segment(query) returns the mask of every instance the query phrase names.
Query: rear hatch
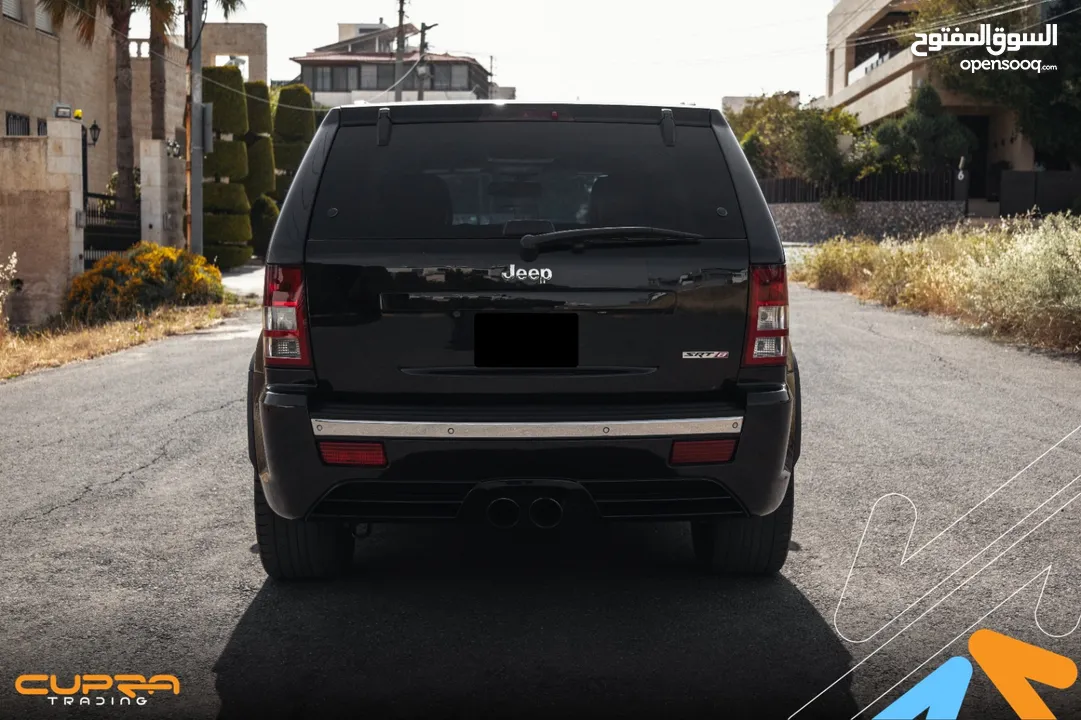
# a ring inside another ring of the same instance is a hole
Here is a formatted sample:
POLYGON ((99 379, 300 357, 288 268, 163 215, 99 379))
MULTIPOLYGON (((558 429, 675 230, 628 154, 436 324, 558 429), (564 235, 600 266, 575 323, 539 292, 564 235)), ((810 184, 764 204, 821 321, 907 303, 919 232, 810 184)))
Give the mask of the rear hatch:
POLYGON ((706 112, 675 128, 660 115, 603 121, 509 110, 497 119, 394 122, 390 132, 373 124, 340 126, 330 149, 316 196, 305 254, 305 281, 313 362, 322 389, 334 395, 487 397, 601 395, 703 398, 737 377, 745 335, 748 298, 748 244, 731 176, 706 112), (542 248, 536 257, 522 256, 522 235, 617 226, 662 228, 700 235, 700 241, 669 243, 662 232, 646 237, 589 239, 542 248))

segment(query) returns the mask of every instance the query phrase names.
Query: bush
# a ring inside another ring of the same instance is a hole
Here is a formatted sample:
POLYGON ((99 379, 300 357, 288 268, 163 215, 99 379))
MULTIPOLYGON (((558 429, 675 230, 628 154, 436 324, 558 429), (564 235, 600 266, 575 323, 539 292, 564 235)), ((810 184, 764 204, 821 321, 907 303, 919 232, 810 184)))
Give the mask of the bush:
POLYGON ((247 245, 228 245, 204 244, 204 256, 214 265, 223 270, 227 270, 244 265, 252 258, 252 248, 247 245))
POLYGON ((5 334, 7 327, 7 318, 4 312, 4 302, 11 289, 11 284, 15 277, 17 262, 17 253, 13 252, 6 261, 0 261, 0 337, 5 334))
POLYGON ((231 182, 241 183, 249 173, 247 145, 243 140, 225 141, 215 139, 213 151, 205 155, 204 166, 204 176, 210 178, 228 178, 231 182))
POLYGON ((887 305, 918 311, 954 316, 995 335, 1043 347, 1081 353, 1081 216, 1058 214, 1042 218, 1025 217, 982 228, 960 225, 908 242, 835 239, 812 250, 792 276, 823 290, 846 290, 887 305))
POLYGON ((239 68, 234 66, 203 67, 203 103, 213 103, 212 127, 214 132, 242 136, 248 132, 249 128, 245 87, 242 74, 239 68))
POLYGON ((215 214, 242 215, 250 213, 250 205, 244 185, 237 183, 204 183, 203 188, 203 203, 205 212, 215 214))
POLYGON ((243 182, 250 202, 254 202, 260 197, 275 190, 276 184, 274 151, 270 138, 265 136, 256 136, 248 145, 247 155, 248 165, 248 173, 243 182))
POLYGON ((270 135, 272 131, 272 117, 270 105, 270 94, 266 83, 261 81, 244 83, 247 103, 248 132, 257 135, 270 135))
POLYGON ((271 236, 279 214, 279 208, 273 199, 264 195, 256 200, 252 205, 251 216, 252 238, 252 245, 255 256, 265 257, 271 236))
POLYGON ((304 84, 294 84, 283 87, 279 94, 277 109, 273 121, 275 141, 310 143, 315 131, 314 105, 311 92, 304 84))
POLYGON ((65 303, 65 312, 77 319, 89 322, 98 322, 129 318, 165 305, 196 305, 223 301, 224 295, 220 272, 202 257, 181 249, 142 242, 125 252, 108 255, 100 260, 89 270, 74 278, 65 303))

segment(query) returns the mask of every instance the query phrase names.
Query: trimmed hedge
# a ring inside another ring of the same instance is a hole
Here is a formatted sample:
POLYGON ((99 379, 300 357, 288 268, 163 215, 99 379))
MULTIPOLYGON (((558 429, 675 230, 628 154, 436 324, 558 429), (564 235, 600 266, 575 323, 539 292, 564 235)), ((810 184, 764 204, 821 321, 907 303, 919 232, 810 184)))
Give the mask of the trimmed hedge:
POLYGON ((276 142, 274 146, 274 152, 276 167, 295 174, 308 147, 309 143, 294 143, 276 142))
POLYGON ((311 92, 304 84, 294 84, 283 87, 280 91, 277 108, 273 121, 275 141, 310 143, 316 128, 313 109, 314 105, 311 92))
MULTIPOLYGON (((244 245, 250 257, 251 249, 249 245, 252 235, 250 215, 246 214, 205 214, 204 219, 204 245, 244 245)), ((203 253, 209 259, 209 254, 203 253)))
POLYGON ((276 185, 274 148, 269 137, 265 136, 255 136, 253 140, 249 141, 247 153, 248 173, 243 182, 246 189, 249 201, 254 202, 260 197, 275 190, 276 185))
POLYGON ((279 214, 279 207, 272 198, 264 195, 254 201, 251 211, 252 243, 254 254, 260 257, 265 257, 271 236, 279 214))
POLYGON ((270 135, 273 130, 272 124, 273 120, 270 105, 270 94, 266 83, 262 81, 256 81, 243 84, 246 94, 248 122, 249 123, 248 132, 257 135, 270 135))
POLYGON ((244 185, 237 183, 204 183, 203 188, 203 199, 204 211, 208 213, 216 213, 232 215, 241 215, 249 213, 251 208, 244 185))
POLYGON ((243 140, 225 141, 214 139, 213 152, 205 155, 204 162, 204 176, 208 178, 228 178, 231 182, 241 183, 249 173, 247 150, 247 145, 243 140))
POLYGON ((213 103, 212 125, 214 133, 223 133, 243 136, 249 129, 245 86, 240 68, 233 66, 203 67, 203 103, 213 103))
POLYGON ((244 265, 252 258, 252 248, 248 245, 228 245, 204 244, 204 254, 210 263, 222 270, 227 270, 244 265))

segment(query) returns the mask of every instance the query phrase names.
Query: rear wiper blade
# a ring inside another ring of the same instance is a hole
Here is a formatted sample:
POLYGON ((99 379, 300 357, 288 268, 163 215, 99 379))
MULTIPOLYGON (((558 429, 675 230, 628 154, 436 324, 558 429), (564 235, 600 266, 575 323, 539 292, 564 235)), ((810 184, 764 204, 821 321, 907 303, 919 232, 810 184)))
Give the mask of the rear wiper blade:
POLYGON ((614 226, 557 231, 538 234, 526 234, 521 238, 522 254, 524 259, 533 259, 540 252, 550 249, 582 249, 587 246, 612 247, 651 245, 679 245, 696 244, 704 237, 699 234, 679 230, 641 226, 614 226))

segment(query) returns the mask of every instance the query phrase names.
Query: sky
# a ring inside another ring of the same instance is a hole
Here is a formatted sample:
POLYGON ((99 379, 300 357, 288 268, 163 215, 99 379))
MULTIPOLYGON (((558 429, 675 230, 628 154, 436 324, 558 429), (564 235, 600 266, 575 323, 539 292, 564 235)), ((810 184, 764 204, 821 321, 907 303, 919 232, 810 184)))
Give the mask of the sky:
MULTIPOLYGON (((537 0, 526 3, 489 0, 406 0, 407 21, 440 25, 428 33, 432 51, 470 54, 488 67, 492 57, 497 84, 516 87, 518 99, 650 103, 684 103, 719 107, 722 97, 797 90, 805 100, 824 94, 826 78, 826 18, 834 0, 673 0, 635 3, 610 0, 537 0)), ((381 16, 388 25, 396 24, 396 0, 311 0, 305 4, 279 0, 246 0, 246 8, 230 18, 237 22, 261 22, 267 25, 270 80, 289 80, 299 75, 299 66, 289 59, 337 40, 337 23, 377 22, 381 16)), ((220 9, 211 4, 208 21, 224 21, 220 9)), ((133 25, 131 36, 138 37, 142 25, 133 25)))

